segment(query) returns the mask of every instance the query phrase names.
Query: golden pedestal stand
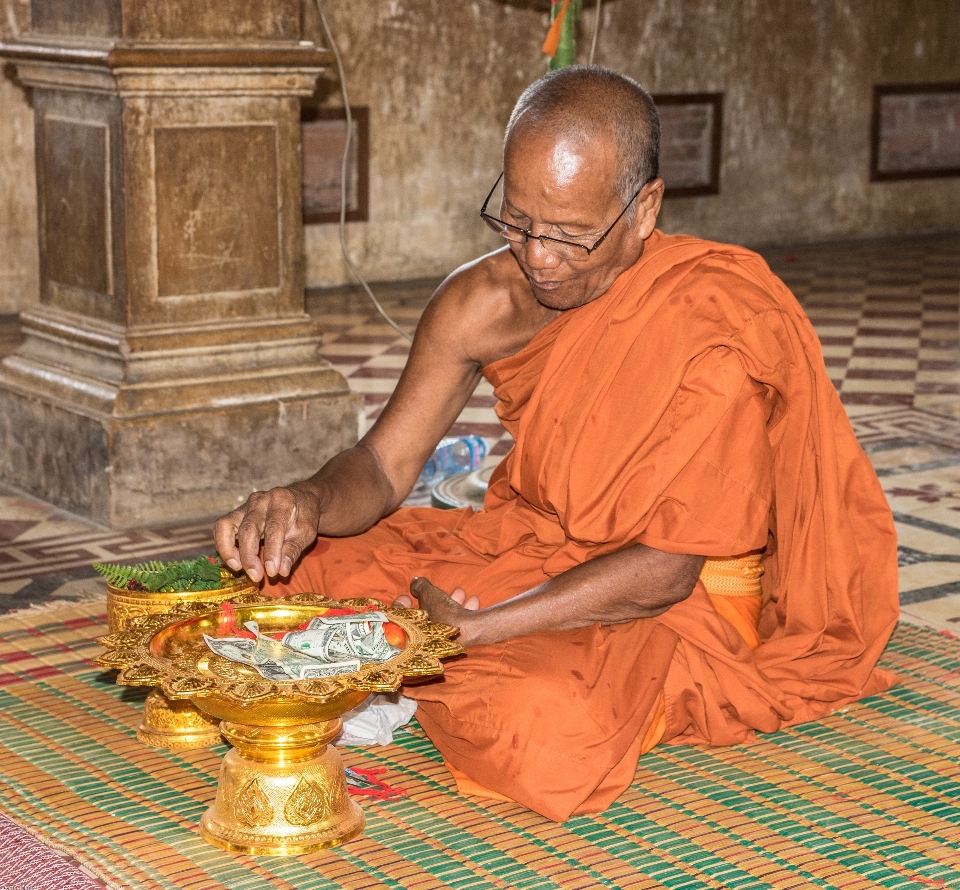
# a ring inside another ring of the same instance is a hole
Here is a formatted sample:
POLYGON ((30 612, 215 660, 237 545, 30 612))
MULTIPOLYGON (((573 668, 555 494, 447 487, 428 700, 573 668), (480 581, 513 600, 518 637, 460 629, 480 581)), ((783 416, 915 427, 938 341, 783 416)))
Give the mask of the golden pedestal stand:
MULTIPOLYGON (((363 832, 364 813, 348 794, 343 766, 335 749, 329 743, 341 729, 341 715, 357 706, 372 692, 395 691, 405 677, 422 677, 442 673, 441 659, 464 651, 452 639, 458 629, 431 623, 420 609, 381 609, 403 630, 407 640, 402 652, 387 662, 366 664, 354 673, 317 679, 280 681, 266 680, 253 669, 218 656, 205 645, 203 634, 218 635, 219 613, 203 603, 183 603, 167 615, 150 615, 130 620, 125 630, 98 640, 108 651, 96 661, 101 666, 120 669, 119 685, 156 685, 173 704, 186 699, 220 723, 222 734, 234 746, 222 762, 215 801, 201 819, 201 834, 210 842, 224 849, 254 854, 291 855, 341 844, 363 832)), ((375 599, 334 600, 308 593, 278 599, 252 594, 231 598, 238 624, 255 620, 265 634, 289 630, 331 608, 378 606, 375 599)))
POLYGON ((143 719, 137 730, 137 738, 141 742, 152 747, 170 750, 182 750, 214 746, 222 742, 219 722, 204 714, 188 701, 169 701, 160 691, 152 690, 145 700, 143 719))
POLYGON ((201 819, 200 830, 206 840, 224 849, 249 853, 282 855, 304 853, 340 844, 360 835, 365 825, 363 810, 349 795, 343 765, 335 748, 328 744, 339 732, 342 724, 340 718, 322 723, 285 728, 252 727, 226 722, 222 724, 223 735, 234 746, 222 762, 216 800, 201 819))
MULTIPOLYGON (((137 732, 138 739, 145 744, 163 749, 178 750, 214 746, 222 741, 218 722, 204 714, 188 701, 171 702, 160 692, 152 691, 145 700, 144 718, 137 732)), ((238 595, 257 592, 257 585, 245 576, 238 577, 225 568, 220 569, 222 587, 200 591, 164 592, 133 591, 108 584, 107 604, 108 626, 111 634, 123 631, 131 619, 148 615, 166 614, 180 604, 201 602, 215 604, 238 595)))

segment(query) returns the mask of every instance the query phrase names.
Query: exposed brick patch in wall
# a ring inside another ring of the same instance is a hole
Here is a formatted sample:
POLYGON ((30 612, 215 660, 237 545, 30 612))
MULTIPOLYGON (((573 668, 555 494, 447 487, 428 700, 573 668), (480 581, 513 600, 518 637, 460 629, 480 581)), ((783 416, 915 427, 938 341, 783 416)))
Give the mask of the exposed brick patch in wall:
POLYGON ((871 176, 873 180, 904 179, 943 176, 960 176, 960 84, 920 84, 897 86, 875 86, 872 129, 871 176))
POLYGON ((722 94, 678 94, 654 96, 661 118, 662 129, 660 159, 660 174, 666 183, 667 193, 671 196, 716 194, 719 190, 720 143, 722 119, 722 94))

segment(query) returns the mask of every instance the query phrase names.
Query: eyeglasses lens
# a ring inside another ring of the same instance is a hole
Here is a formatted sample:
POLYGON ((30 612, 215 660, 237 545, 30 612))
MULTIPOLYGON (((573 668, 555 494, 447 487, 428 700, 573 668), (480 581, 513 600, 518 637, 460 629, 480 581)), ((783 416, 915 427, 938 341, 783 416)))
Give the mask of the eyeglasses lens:
POLYGON ((525 243, 529 237, 535 237, 548 252, 559 258, 573 260, 578 259, 582 260, 589 258, 589 250, 584 246, 545 236, 528 236, 524 230, 505 223, 487 214, 483 214, 483 219, 492 230, 507 240, 514 243, 525 243))

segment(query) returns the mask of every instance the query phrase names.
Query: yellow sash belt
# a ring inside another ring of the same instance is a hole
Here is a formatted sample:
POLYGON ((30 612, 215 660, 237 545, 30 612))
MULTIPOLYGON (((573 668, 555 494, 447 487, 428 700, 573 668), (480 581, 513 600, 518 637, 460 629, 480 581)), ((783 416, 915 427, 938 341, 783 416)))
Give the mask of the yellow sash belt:
POLYGON ((761 562, 762 552, 755 552, 734 557, 706 559, 700 574, 700 578, 710 597, 712 603, 717 612, 731 622, 752 649, 760 645, 758 627, 762 598, 760 579, 765 570, 761 562))

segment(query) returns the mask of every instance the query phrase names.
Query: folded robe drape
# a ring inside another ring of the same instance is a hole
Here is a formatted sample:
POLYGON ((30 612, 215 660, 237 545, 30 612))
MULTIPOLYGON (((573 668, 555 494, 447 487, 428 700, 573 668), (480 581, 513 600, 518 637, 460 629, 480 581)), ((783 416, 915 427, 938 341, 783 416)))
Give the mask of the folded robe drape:
POLYGON ((449 762, 477 781, 555 819, 605 806, 627 787, 658 711, 664 740, 731 745, 788 724, 812 720, 851 700, 886 689, 894 678, 874 668, 898 615, 896 542, 890 509, 826 373, 817 336, 794 297, 756 254, 745 249, 655 232, 639 262, 622 274, 603 297, 559 316, 518 353, 483 369, 499 400, 497 412, 517 443, 493 473, 482 512, 402 508, 363 535, 347 539, 319 538, 288 581, 267 585, 276 594, 312 589, 340 597, 372 595, 391 603, 419 575, 448 590, 459 585, 487 606, 508 599, 586 560, 639 543, 666 551, 720 557, 764 550, 759 645, 753 650, 698 583, 692 595, 655 619, 565 633, 537 634, 472 649, 447 667, 446 679, 409 690, 421 703, 420 722, 449 762))

